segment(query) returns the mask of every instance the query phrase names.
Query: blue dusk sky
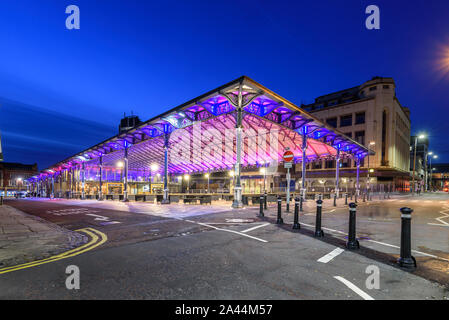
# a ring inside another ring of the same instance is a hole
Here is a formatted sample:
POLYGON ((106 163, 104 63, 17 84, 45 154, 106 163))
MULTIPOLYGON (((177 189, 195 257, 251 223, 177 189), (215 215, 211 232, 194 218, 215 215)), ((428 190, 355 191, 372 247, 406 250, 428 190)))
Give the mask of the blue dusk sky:
POLYGON ((117 133, 119 121, 124 112, 133 113, 145 120, 242 75, 247 75, 296 104, 309 103, 317 96, 358 85, 374 76, 392 77, 396 80, 398 101, 411 109, 412 133, 427 132, 432 150, 439 155, 441 162, 449 162, 449 142, 446 135, 449 103, 449 0, 381 0, 367 1, 353 0, 287 1, 229 1, 59 0, 1 0, 0 7, 0 127, 5 161, 29 163, 37 162, 41 169, 95 144, 117 133), (375 3, 380 9, 380 30, 366 30, 365 25, 365 7, 375 3), (65 8, 72 3, 80 7, 80 30, 67 30, 65 8))

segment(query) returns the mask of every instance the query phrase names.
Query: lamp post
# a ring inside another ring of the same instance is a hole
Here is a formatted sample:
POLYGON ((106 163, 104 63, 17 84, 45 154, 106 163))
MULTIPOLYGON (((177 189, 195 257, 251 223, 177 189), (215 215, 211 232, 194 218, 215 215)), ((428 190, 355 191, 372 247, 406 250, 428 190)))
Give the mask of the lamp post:
POLYGON ((432 166, 432 158, 437 159, 438 157, 438 156, 433 154, 433 152, 429 152, 428 155, 430 155, 429 160, 430 167, 428 171, 430 171, 429 178, 429 186, 431 190, 432 186, 432 173, 433 175, 432 169, 433 171, 432 166))
POLYGON ((210 193, 209 187, 210 183, 210 174, 208 173, 206 173, 205 176, 207 179, 207 193, 210 193))
POLYGON ((123 181, 122 168, 124 167, 124 163, 121 161, 120 160, 117 164, 117 168, 119 168, 120 172, 120 182, 123 183, 123 181))
POLYGON ((415 136, 414 147, 414 154, 413 167, 412 184, 412 193, 414 193, 415 181, 415 177, 416 159, 416 152, 418 139, 422 139, 425 138, 425 135, 421 134, 417 136, 415 136))
MULTIPOLYGON (((370 161, 369 163, 370 157, 369 151, 368 150, 368 155, 367 157, 368 163, 367 178, 367 182, 366 186, 367 190, 370 190, 370 172, 374 172, 374 170, 371 171, 370 166, 370 161)), ((370 147, 375 146, 375 141, 371 141, 369 144, 370 147)))
POLYGON ((186 180, 187 184, 187 193, 189 193, 189 182, 190 176, 189 174, 185 174, 184 176, 184 180, 186 180))
POLYGON ((264 176, 264 180, 263 184, 264 192, 266 192, 266 168, 261 168, 260 170, 260 174, 261 172, 264 176))
POLYGON ((229 193, 233 193, 231 191, 231 187, 234 181, 233 182, 234 178, 234 172, 235 171, 231 170, 229 172, 229 193))
POLYGON ((159 165, 155 163, 151 164, 150 168, 149 187, 150 193, 152 193, 151 186, 153 178, 153 173, 159 170, 159 165))

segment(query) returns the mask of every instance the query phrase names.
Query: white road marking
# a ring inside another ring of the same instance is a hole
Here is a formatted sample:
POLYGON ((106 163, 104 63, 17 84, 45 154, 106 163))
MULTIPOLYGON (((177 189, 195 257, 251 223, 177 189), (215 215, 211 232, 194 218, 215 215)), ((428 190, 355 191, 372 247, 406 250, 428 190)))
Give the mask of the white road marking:
POLYGON ((344 252, 345 250, 341 248, 337 248, 335 249, 329 253, 317 260, 318 262, 327 263, 337 256, 344 252))
POLYGON ((198 222, 197 224, 205 226, 212 228, 216 230, 228 232, 238 234, 252 239, 267 243, 268 241, 255 237, 242 233, 237 231, 220 228, 210 225, 204 223, 200 223, 198 222))
POLYGON ((268 225, 270 225, 270 223, 267 223, 260 225, 247 229, 246 229, 240 232, 244 233, 252 231, 262 227, 264 227, 268 225))
POLYGON ((183 219, 178 217, 175 217, 174 219, 182 221, 184 221, 196 224, 205 226, 216 230, 228 232, 237 234, 262 242, 266 243, 269 242, 263 239, 251 236, 237 231, 220 228, 214 226, 206 223, 197 222, 190 220, 183 219))
POLYGON ((376 300, 366 293, 349 281, 342 277, 338 276, 334 276, 334 278, 340 281, 353 291, 356 293, 365 300, 376 300))
MULTIPOLYGON (((421 255, 422 255, 449 262, 449 259, 444 258, 416 250, 413 250, 411 251, 421 255)), ((393 245, 386 243, 370 239, 368 239, 364 241, 366 241, 371 242, 382 245, 394 248, 400 249, 400 247, 395 245, 393 245)), ((347 233, 338 230, 322 227, 323 230, 327 230, 338 233, 346 235, 347 233)), ((316 226, 308 224, 304 223, 300 223, 305 226, 314 228, 316 226)))
POLYGON ((434 219, 441 223, 442 224, 427 223, 431 225, 449 226, 449 223, 445 221, 444 221, 441 219, 449 218, 449 214, 446 213, 449 211, 449 208, 445 207, 442 208, 445 209, 439 212, 440 213, 444 215, 434 219))

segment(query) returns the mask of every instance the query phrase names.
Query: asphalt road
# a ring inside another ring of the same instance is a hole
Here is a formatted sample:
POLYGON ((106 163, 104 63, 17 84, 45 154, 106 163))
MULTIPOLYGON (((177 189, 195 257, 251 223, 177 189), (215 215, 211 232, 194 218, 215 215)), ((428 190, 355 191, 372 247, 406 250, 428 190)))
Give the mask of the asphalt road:
MULTIPOLYGON (((299 232, 293 232, 289 226, 279 227, 269 221, 276 210, 270 209, 264 220, 256 218, 257 208, 235 211, 229 210, 193 209, 186 211, 179 206, 170 211, 182 211, 162 218, 163 213, 152 207, 114 205, 115 210, 107 209, 108 204, 87 203, 82 205, 64 201, 34 201, 22 200, 7 203, 28 213, 37 215, 72 230, 89 227, 107 235, 107 241, 93 250, 71 257, 16 271, 0 274, 0 299, 370 299, 447 299, 449 292, 445 287, 415 274, 403 271, 391 265, 361 254, 339 249, 339 242, 320 241, 309 236, 304 228, 299 232), (68 290, 65 286, 66 275, 65 270, 68 265, 75 265, 80 268, 81 286, 79 290, 68 290), (367 289, 367 267, 375 265, 380 269, 380 289, 367 289)), ((345 208, 334 210, 336 224, 338 215, 344 219, 345 208)), ((314 219, 306 213, 300 217, 303 223, 314 219)), ((323 225, 332 224, 328 214, 323 220, 323 225)), ((362 226, 364 214, 360 213, 358 227, 362 226)), ((287 224, 290 215, 286 215, 287 224)))

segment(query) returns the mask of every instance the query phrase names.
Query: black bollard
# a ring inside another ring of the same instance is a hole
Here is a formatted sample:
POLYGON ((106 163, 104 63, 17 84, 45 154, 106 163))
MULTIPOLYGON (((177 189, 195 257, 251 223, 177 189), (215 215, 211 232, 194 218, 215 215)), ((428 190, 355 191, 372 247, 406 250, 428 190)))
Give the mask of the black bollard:
POLYGON ((333 201, 333 205, 335 208, 336 205, 337 195, 338 194, 334 193, 333 201))
POLYGON ((316 201, 317 205, 316 218, 315 233, 315 237, 323 237, 324 235, 324 233, 322 229, 321 228, 321 224, 322 206, 322 200, 318 200, 316 201))
POLYGON ((356 238, 356 210, 357 204, 355 203, 350 203, 349 206, 349 228, 348 237, 347 248, 350 249, 359 249, 360 247, 358 240, 356 238))
POLYGON ((411 254, 411 213, 413 212, 412 208, 404 207, 400 209, 401 213, 401 240, 400 257, 398 261, 399 266, 407 269, 411 269, 416 268, 417 264, 416 265, 416 260, 411 254))
POLYGON ((286 204, 286 212, 290 212, 289 207, 290 207, 290 203, 288 201, 286 204))
POLYGON ((355 193, 354 198, 354 202, 357 203, 358 203, 358 197, 357 193, 355 193))
POLYGON ((366 202, 366 195, 364 191, 363 196, 363 202, 366 202))
POLYGON ((353 200, 353 192, 351 192, 350 196, 350 200, 353 200))
POLYGON ((300 229, 299 218, 299 198, 295 198, 295 202, 294 217, 293 229, 300 229))
POLYGON ((302 213, 303 209, 303 197, 301 196, 299 197, 300 201, 300 210, 302 213))
POLYGON ((345 196, 345 205, 349 204, 348 203, 348 193, 346 193, 345 196))
POLYGON ((265 191, 264 196, 264 208, 266 211, 267 207, 267 194, 265 191))
POLYGON ((282 199, 279 195, 277 199, 278 205, 277 219, 276 223, 279 224, 283 224, 283 220, 281 214, 282 199))
POLYGON ((3 205, 3 196, 0 196, 0 205, 3 205))
POLYGON ((264 217, 263 206, 263 202, 264 198, 261 194, 260 199, 260 206, 259 217, 264 217))

